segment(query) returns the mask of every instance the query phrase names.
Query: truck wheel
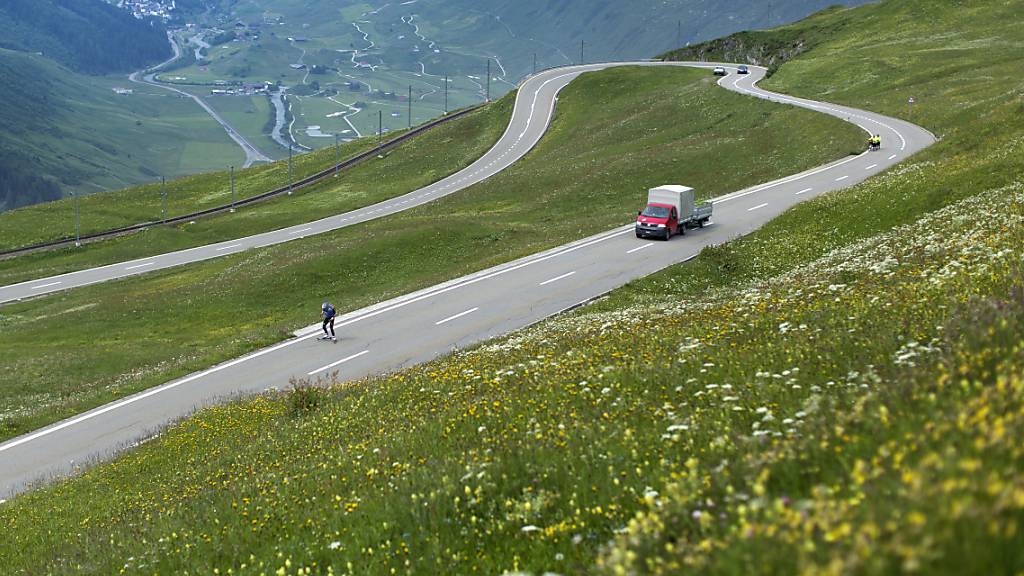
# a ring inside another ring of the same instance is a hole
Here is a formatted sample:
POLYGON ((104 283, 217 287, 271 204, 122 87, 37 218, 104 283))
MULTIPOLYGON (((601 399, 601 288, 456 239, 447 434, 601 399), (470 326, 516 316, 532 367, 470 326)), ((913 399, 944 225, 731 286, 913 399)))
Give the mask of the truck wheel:
POLYGON ((705 224, 705 220, 702 219, 698 221, 698 226, 699 228, 703 228, 705 224))
POLYGON ((665 241, 669 241, 671 237, 671 231, 672 230, 666 229, 663 240, 665 241))
POLYGON ((686 226, 687 225, 683 224, 679 226, 679 235, 681 235, 681 236, 686 234, 686 226))

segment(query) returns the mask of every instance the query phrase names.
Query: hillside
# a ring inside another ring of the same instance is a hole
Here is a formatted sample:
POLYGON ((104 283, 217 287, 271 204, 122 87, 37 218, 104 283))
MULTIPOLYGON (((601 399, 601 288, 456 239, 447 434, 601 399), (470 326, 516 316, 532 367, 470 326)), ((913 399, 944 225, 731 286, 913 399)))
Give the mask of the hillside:
MULTIPOLYGON (((0 347, 13 359, 0 375, 0 438, 14 436, 109 401, 277 342, 309 321, 309 302, 320 300, 326 284, 345 312, 628 223, 645 190, 656 183, 680 179, 693 184, 703 197, 712 197, 837 159, 860 147, 862 134, 857 127, 810 111, 782 108, 720 89, 706 70, 637 68, 585 75, 562 92, 553 126, 532 153, 493 178, 435 202, 388 217, 270 247, 118 281, 88 286, 40 299, 7 304, 0 308, 0 347), (57 334, 33 319, 59 313, 70 328, 57 334), (807 148, 786 147, 781 136, 793 122, 801 127, 789 134, 815 143, 807 148), (171 318, 154 338, 150 317, 171 318), (34 368, 40 361, 63 369, 37 375, 34 368), (351 272, 332 279, 324 263, 351 272), (655 163, 649 160, 652 148, 664 152, 655 163), (579 210, 579 198, 587 198, 588 211, 579 210), (729 169, 705 170, 712 163, 729 169), (662 129, 674 121, 681 129, 662 129)), ((514 99, 511 94, 492 105, 403 145, 385 158, 366 163, 293 196, 187 224, 159 228, 78 249, 35 254, 0 262, 0 275, 6 284, 69 269, 82 269, 307 222, 311 214, 342 211, 410 192, 472 163, 505 131, 514 99)), ((271 170, 256 169, 245 182, 283 173, 280 163, 271 170)), ((87 215, 104 208, 83 203, 87 215)), ((215 192, 225 193, 223 180, 215 192)))
POLYGON ((502 0, 483 0, 419 1, 410 9, 432 25, 440 42, 462 45, 477 44, 496 54, 503 55, 509 67, 520 73, 528 72, 530 50, 540 52, 539 59, 546 65, 560 65, 578 62, 580 55, 580 42, 584 42, 584 59, 590 61, 647 58, 684 43, 695 42, 719 37, 738 30, 766 28, 797 20, 834 4, 857 5, 866 0, 816 0, 808 1, 778 0, 771 2, 708 0, 670 0, 659 2, 640 0, 613 2, 528 0, 517 2, 502 0))
MULTIPOLYGON (((304 573, 729 574, 1018 574, 1024 569, 1024 304, 1024 126, 1024 82, 1017 72, 1024 55, 1021 0, 891 0, 827 13, 761 39, 751 52, 764 52, 810 30, 834 30, 777 69, 770 87, 914 118, 943 140, 882 176, 800 205, 758 231, 618 291, 597 304, 493 343, 397 374, 322 390, 304 387, 200 412, 111 464, 0 505, 1 553, 12 569, 32 573, 304 573)), ((811 142, 798 121, 784 126, 787 144, 811 142)), ((577 184, 578 175, 560 170, 583 162, 555 165, 546 176, 577 184)), ((59 303, 61 310, 93 302, 85 299, 59 303)))
POLYGON ((131 71, 169 58, 172 54, 166 39, 166 31, 158 22, 146 22, 135 19, 131 14, 102 0, 5 0, 0 6, 0 29, 5 30, 0 40, 0 48, 29 52, 39 52, 61 64, 82 73, 95 74, 131 71))
MULTIPOLYGON (((126 80, 117 82, 94 75, 129 71, 167 59, 171 53, 164 28, 159 23, 138 21, 127 12, 100 0, 8 0, 0 5, 0 88, 0 124, 5 128, 0 134, 0 211, 55 199, 72 192, 88 192, 148 180, 160 173, 179 173, 176 166, 161 158, 159 141, 168 139, 168 129, 149 122, 162 113, 169 118, 184 111, 176 104, 166 107, 140 104, 115 95, 112 88, 128 85, 126 80)), ((196 163, 190 169, 210 169, 209 164, 196 163)))
POLYGON ((0 96, 5 104, 0 110, 0 121, 4 127, 0 139, 6 182, 18 182, 17 186, 0 187, 0 211, 76 192, 85 193, 158 180, 161 174, 172 176, 224 167, 242 162, 242 153, 219 127, 192 102, 171 96, 161 90, 132 84, 125 78, 86 76, 64 68, 43 56, 0 49, 0 96), (118 95, 114 88, 135 90, 132 95, 118 95))

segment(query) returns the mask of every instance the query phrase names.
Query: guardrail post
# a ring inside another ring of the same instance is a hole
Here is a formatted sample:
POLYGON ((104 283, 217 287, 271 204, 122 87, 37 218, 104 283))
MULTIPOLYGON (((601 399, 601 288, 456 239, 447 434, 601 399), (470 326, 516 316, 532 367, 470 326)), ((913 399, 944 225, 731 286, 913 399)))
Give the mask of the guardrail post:
POLYGON ((445 90, 444 95, 444 114, 447 115, 448 111, 448 83, 449 85, 448 74, 445 75, 444 86, 445 90))
POLYGON ((235 185, 234 166, 230 166, 231 180, 231 187, 232 201, 230 210, 231 214, 235 212, 235 185))
POLYGON ((77 247, 81 246, 80 239, 79 214, 79 203, 78 196, 75 192, 71 192, 72 196, 74 200, 74 214, 75 236, 75 246, 77 247))
POLYGON ((335 151, 336 161, 334 177, 337 177, 340 169, 339 134, 337 133, 333 136, 335 136, 335 151))
POLYGON ((166 183, 165 178, 163 175, 161 178, 162 210, 161 211, 161 218, 162 222, 166 223, 166 203, 167 199, 166 188, 166 183))

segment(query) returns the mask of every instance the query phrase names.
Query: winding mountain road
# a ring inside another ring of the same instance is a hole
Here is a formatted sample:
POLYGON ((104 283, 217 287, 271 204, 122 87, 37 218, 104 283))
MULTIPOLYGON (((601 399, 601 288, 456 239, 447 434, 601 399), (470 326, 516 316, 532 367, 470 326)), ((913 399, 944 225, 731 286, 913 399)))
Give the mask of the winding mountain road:
MULTIPOLYGON (((766 71, 752 66, 750 75, 731 73, 718 82, 727 89, 836 116, 883 136, 883 150, 844 158, 818 168, 716 198, 714 223, 667 242, 647 242, 634 238, 632 224, 345 315, 337 321, 339 343, 317 341, 318 325, 310 326, 284 342, 101 407, 0 445, 0 498, 26 490, 35 481, 72 472, 77 464, 107 458, 193 410, 236 395, 286 387, 291 377, 349 379, 391 371, 433 359, 452 350, 513 331, 594 298, 625 283, 695 256, 703 247, 721 243, 754 230, 792 206, 808 198, 855 184, 901 161, 935 141, 929 132, 905 121, 847 107, 771 93, 754 86, 766 71)), ((58 290, 273 244, 369 220, 429 202, 492 176, 526 154, 540 139, 550 121, 558 92, 580 73, 625 64, 611 63, 552 69, 530 78, 522 85, 508 130, 491 151, 463 171, 415 192, 367 208, 282 230, 199 248, 1 289, 4 300, 58 290)), ((709 63, 683 63, 690 66, 711 67, 709 63)), ((633 63, 640 65, 681 65, 653 63, 633 63)))

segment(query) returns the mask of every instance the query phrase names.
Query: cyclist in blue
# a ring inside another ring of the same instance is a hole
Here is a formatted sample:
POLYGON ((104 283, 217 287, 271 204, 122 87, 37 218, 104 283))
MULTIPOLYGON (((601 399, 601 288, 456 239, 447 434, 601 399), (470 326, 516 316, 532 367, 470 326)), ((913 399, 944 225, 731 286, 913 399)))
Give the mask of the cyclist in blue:
POLYGON ((334 328, 334 321, 337 314, 336 310, 327 300, 322 303, 321 316, 323 319, 322 329, 325 335, 320 338, 323 339, 329 339, 333 341, 337 341, 334 328), (328 325, 330 328, 330 332, 328 332, 328 325))

